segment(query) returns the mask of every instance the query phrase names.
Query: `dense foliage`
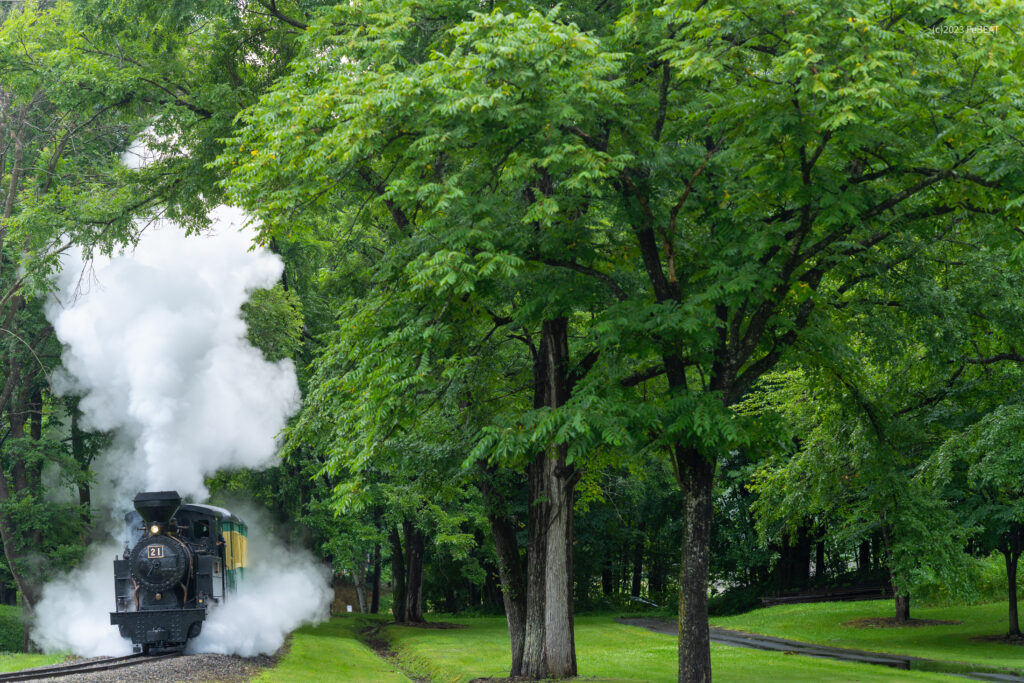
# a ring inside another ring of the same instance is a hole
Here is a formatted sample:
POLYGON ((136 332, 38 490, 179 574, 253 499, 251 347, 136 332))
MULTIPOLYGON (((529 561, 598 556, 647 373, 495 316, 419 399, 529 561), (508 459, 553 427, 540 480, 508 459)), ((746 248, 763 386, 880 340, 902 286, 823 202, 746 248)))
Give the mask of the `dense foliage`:
POLYGON ((1021 47, 1011 31, 1023 9, 1015 0, 835 3, 659 0, 558 3, 386 0, 333 4, 312 0, 67 2, 5 5, 0 34, 0 173, 3 177, 0 410, 9 428, 0 451, 0 535, 13 581, 30 609, 43 580, 34 551, 65 564, 79 555, 91 522, 89 465, 104 441, 77 430, 75 405, 55 398, 47 380, 58 353, 41 309, 60 252, 73 245, 104 253, 138 238, 132 218, 158 208, 198 232, 212 203, 236 202, 259 220, 259 241, 285 261, 283 280, 244 305, 250 340, 269 360, 296 359, 304 404, 283 438, 282 464, 265 472, 226 472, 210 484, 217 495, 243 495, 263 503, 295 539, 310 542, 354 588, 361 611, 391 610, 398 621, 420 622, 432 611, 505 611, 516 676, 575 675, 574 610, 671 606, 680 616, 679 681, 710 680, 707 609, 738 610, 781 592, 883 584, 895 592, 898 620, 909 619, 910 598, 937 592, 973 600, 980 555, 1001 552, 1010 582, 1010 635, 1017 635, 1016 566, 1024 545, 1020 450, 1021 220, 1024 209, 1021 47), (123 169, 119 155, 148 127, 162 157, 141 171, 123 169), (51 502, 70 485, 77 505, 51 502))

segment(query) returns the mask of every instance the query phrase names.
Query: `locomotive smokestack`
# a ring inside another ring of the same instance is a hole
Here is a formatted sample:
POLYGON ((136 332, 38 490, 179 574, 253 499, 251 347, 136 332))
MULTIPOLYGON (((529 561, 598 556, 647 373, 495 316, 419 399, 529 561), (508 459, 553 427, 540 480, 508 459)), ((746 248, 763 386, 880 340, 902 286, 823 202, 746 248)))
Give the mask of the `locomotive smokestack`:
POLYGON ((134 506, 136 510, 147 524, 167 525, 170 519, 178 509, 182 500, 177 491, 140 492, 134 499, 134 506))

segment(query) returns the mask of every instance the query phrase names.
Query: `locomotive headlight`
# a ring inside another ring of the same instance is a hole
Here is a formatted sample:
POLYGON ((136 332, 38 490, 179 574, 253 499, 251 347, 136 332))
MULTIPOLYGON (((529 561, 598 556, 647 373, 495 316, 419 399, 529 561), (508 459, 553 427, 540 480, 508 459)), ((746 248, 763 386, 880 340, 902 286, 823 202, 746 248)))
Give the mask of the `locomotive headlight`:
POLYGON ((151 534, 155 535, 159 534, 160 530, 160 526, 157 524, 153 524, 150 528, 150 530, 151 534))

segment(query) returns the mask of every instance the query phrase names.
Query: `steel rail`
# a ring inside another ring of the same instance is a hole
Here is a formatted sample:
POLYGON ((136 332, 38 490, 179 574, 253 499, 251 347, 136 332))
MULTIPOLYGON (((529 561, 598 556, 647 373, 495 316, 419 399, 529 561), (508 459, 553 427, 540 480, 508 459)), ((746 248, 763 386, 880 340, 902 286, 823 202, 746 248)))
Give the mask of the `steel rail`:
POLYGON ((0 682, 37 680, 81 674, 101 672, 179 657, 182 653, 170 653, 165 655, 147 656, 140 654, 91 660, 82 662, 71 662, 66 664, 41 667, 0 674, 0 682))

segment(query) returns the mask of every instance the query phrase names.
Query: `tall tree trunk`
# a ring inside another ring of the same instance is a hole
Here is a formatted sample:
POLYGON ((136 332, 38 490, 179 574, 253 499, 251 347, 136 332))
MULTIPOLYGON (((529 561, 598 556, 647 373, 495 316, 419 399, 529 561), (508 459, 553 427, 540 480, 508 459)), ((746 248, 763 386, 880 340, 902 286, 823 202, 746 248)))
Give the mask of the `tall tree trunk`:
POLYGON ((417 528, 411 521, 404 521, 403 525, 406 548, 406 582, 404 619, 406 623, 424 623, 422 600, 423 566, 425 543, 424 532, 417 528))
POLYGON ((353 582, 356 593, 357 603, 358 610, 360 614, 366 614, 368 609, 368 604, 366 592, 366 575, 365 567, 361 566, 357 570, 353 572, 353 582))
POLYGON ((807 526, 802 526, 799 530, 794 550, 793 563, 793 584, 802 588, 808 586, 810 579, 811 549, 812 545, 810 531, 807 526))
POLYGON ((567 447, 561 446, 556 457, 549 457, 545 463, 546 486, 550 502, 545 571, 545 646, 548 676, 559 678, 577 676, 577 669, 574 638, 573 601, 573 559, 572 555, 573 533, 573 500, 576 474, 572 466, 566 464, 567 447))
MULTIPOLYGON (((10 544, 5 537, 4 545, 10 569, 17 583, 22 596, 23 607, 31 614, 39 597, 41 587, 29 574, 30 570, 23 566, 26 553, 17 548, 19 542, 14 538, 15 530, 8 520, 6 525, 10 532, 10 544)), ((0 492, 0 500, 18 499, 27 494, 27 472, 23 458, 16 458, 12 471, 13 492, 7 488, 6 480, 0 492)), ((25 417, 24 405, 16 401, 11 407, 9 418, 10 429, 9 438, 13 440, 24 439, 25 435, 24 431, 25 417)), ((21 543, 25 543, 29 539, 22 539, 21 543)))
POLYGON ((629 542, 624 542, 621 547, 621 552, 619 560, 617 563, 618 571, 617 592, 624 595, 628 594, 629 586, 629 580, 630 576, 629 569, 631 562, 629 542))
POLYGON ((3 209, 3 220, 0 226, 0 249, 7 234, 7 220, 12 216, 16 197, 20 188, 25 145, 26 118, 31 105, 25 105, 21 108, 15 135, 14 159, 3 209))
MULTIPOLYGON (((92 457, 86 452, 85 435, 79 424, 81 413, 76 400, 71 412, 71 437, 72 455, 76 462, 84 469, 88 469, 92 457)), ((90 536, 89 529, 91 522, 91 489, 87 479, 83 477, 78 486, 80 512, 83 525, 82 537, 83 543, 88 544, 90 536)))
MULTIPOLYGON (((34 614, 34 609, 39 597, 38 586, 26 576, 24 568, 24 553, 19 549, 14 527, 7 514, 0 513, 0 538, 11 573, 22 599, 22 618, 25 625, 23 647, 26 652, 31 650, 29 638, 29 630, 28 626, 32 621, 34 614)), ((11 494, 6 477, 0 472, 0 502, 8 502, 11 498, 11 494)))
POLYGON ((483 610, 489 613, 493 613, 500 609, 504 611, 503 594, 502 585, 500 579, 500 570, 495 566, 486 570, 485 581, 482 592, 480 604, 483 610))
MULTIPOLYGON (((41 593, 41 586, 26 557, 32 547, 31 540, 21 536, 8 514, 3 511, 3 504, 19 500, 28 493, 28 479, 24 459, 15 455, 9 480, 4 472, 0 471, 0 538, 9 569, 21 595, 23 620, 26 624, 24 643, 25 650, 30 652, 29 628, 34 616, 34 609, 41 593)), ((20 440, 25 438, 26 402, 29 386, 36 371, 23 373, 19 358, 13 354, 8 359, 8 372, 0 396, 0 410, 6 410, 10 429, 5 439, 20 440)), ((11 299, 6 316, 11 319, 24 302, 20 295, 11 299)))
MULTIPOLYGON (((14 401, 11 406, 9 414, 9 440, 18 441, 25 439, 26 405, 20 401, 14 401)), ((29 484, 28 473, 24 457, 16 455, 11 469, 12 473, 12 483, 16 497, 21 497, 28 493, 29 484)), ((26 446, 22 443, 18 448, 22 449, 26 446)))
POLYGON ((887 524, 880 527, 881 541, 884 548, 884 554, 885 562, 889 567, 890 581, 894 589, 894 596, 895 618, 896 622, 902 624, 910 621, 910 595, 901 588, 905 583, 897 577, 894 571, 894 558, 892 538, 892 531, 887 524))
POLYGON ((499 575, 503 589, 502 596, 510 638, 512 659, 509 677, 522 676, 522 669, 526 622, 526 591, 515 528, 509 519, 495 514, 488 517, 497 553, 499 575))
POLYGON ((713 508, 711 495, 714 463, 695 449, 677 447, 675 453, 676 471, 683 494, 684 505, 683 516, 682 553, 679 587, 679 610, 678 683, 711 683, 710 647, 707 605, 707 588, 713 508))
POLYGON ((868 572, 871 568, 871 545, 869 540, 865 539, 860 542, 858 549, 858 569, 862 572, 868 572))
POLYGON ((631 596, 640 597, 642 592, 642 570, 644 543, 642 539, 637 541, 634 550, 632 569, 631 596))
POLYGON ((1008 587, 1008 605, 1009 627, 1008 635, 1012 637, 1018 637, 1021 635, 1018 616, 1017 591, 1017 565, 1019 557, 1019 553, 1004 553, 1006 568, 1008 587))
POLYGON ((549 503, 544 495, 544 480, 543 471, 546 455, 541 452, 528 467, 529 508, 528 515, 528 526, 526 616, 522 668, 522 675, 534 678, 546 678, 545 645, 545 565, 547 525, 549 503))
POLYGON ((811 542, 807 526, 800 526, 792 538, 784 537, 780 547, 780 559, 776 566, 777 581, 780 591, 797 587, 805 587, 809 581, 811 542))
MULTIPOLYGON (((30 640, 30 626, 34 620, 34 610, 42 589, 30 574, 31 570, 25 561, 26 553, 18 546, 29 542, 27 538, 17 539, 15 527, 4 514, 0 531, 9 568, 18 586, 22 600, 22 619, 25 624, 23 642, 23 648, 26 653, 34 650, 30 640)), ((3 485, 0 489, 0 500, 19 499, 28 493, 27 471, 23 457, 16 457, 12 470, 13 493, 8 487, 5 476, 0 471, 0 479, 3 485)), ((14 400, 9 408, 9 438, 16 440, 24 439, 25 407, 23 401, 14 400)))
POLYGON ((495 482, 495 468, 482 464, 477 482, 486 506, 487 516, 496 550, 498 574, 501 586, 501 600, 505 612, 510 639, 511 659, 510 677, 521 676, 525 641, 527 588, 525 584, 515 521, 509 516, 508 505, 503 492, 495 482))
POLYGON ((406 591, 405 568, 405 557, 400 536, 397 527, 392 527, 389 534, 391 547, 392 583, 392 611, 395 621, 400 623, 405 621, 406 591))
MULTIPOLYGON (((572 581, 573 497, 578 476, 573 466, 567 463, 567 445, 553 445, 545 452, 538 453, 528 469, 529 491, 529 506, 526 628, 525 632, 523 673, 530 678, 574 677, 577 671, 574 638, 572 581)), ((562 317, 543 321, 540 348, 534 359, 534 407, 559 408, 568 400, 570 389, 568 373, 568 321, 562 317)))
POLYGON ((378 542, 374 547, 373 556, 373 572, 371 578, 371 592, 370 613, 375 614, 379 613, 380 586, 381 572, 381 547, 378 542))
POLYGON ((910 598, 909 594, 899 594, 895 596, 895 617, 897 622, 902 624, 908 622, 910 619, 910 598))
POLYGON ((826 573, 825 560, 825 547, 824 542, 820 540, 816 542, 815 549, 815 581, 820 584, 824 578, 826 573))
POLYGON ((613 580, 611 560, 606 558, 602 566, 601 576, 602 592, 603 596, 610 596, 613 592, 613 580))
POLYGON ((665 574, 664 563, 662 559, 660 551, 652 547, 649 575, 649 596, 656 600, 665 588, 665 574))
POLYGON ((1009 626, 1008 637, 1021 637, 1018 614, 1017 579, 1018 560, 1024 547, 1024 525, 1014 524, 1010 532, 1004 536, 998 550, 1004 555, 1007 579, 1008 611, 1009 626))
MULTIPOLYGON (((457 601, 454 587, 450 581, 446 581, 443 589, 444 595, 444 611, 448 613, 456 613, 458 610, 457 605, 457 601)), ((472 590, 470 590, 470 604, 472 604, 472 590)))
MULTIPOLYGON (((0 534, 9 568, 22 595, 23 619, 25 623, 24 649, 28 651, 32 650, 29 634, 35 606, 41 593, 41 587, 36 574, 25 560, 27 553, 22 547, 38 547, 39 533, 29 538, 21 537, 8 515, 0 513, 0 534)), ((37 128, 28 124, 29 113, 43 100, 42 90, 36 90, 31 100, 20 107, 16 126, 9 133, 14 139, 14 158, 3 208, 3 218, 0 222, 0 252, 7 236, 8 219, 14 214, 15 200, 22 186, 25 149, 37 128)), ((10 424, 8 439, 24 439, 24 428, 33 380, 39 368, 24 371, 16 354, 12 352, 8 359, 8 373, 0 402, 0 412, 6 410, 10 424)), ((19 500, 29 493, 29 481, 34 473, 28 472, 24 458, 15 456, 10 484, 0 471, 0 503, 19 500)), ((16 338, 14 316, 25 304, 17 284, 8 294, 9 301, 3 326, 8 334, 16 338)), ((28 347, 35 355, 39 340, 28 347)), ((2 117, 7 120, 7 102, 2 117)), ((6 261, 0 253, 0 266, 6 261)))
MULTIPOLYGON (((41 389, 37 386, 32 390, 28 405, 29 434, 33 448, 41 448, 42 434, 42 420, 43 402, 41 389)), ((32 460, 26 467, 26 493, 36 496, 38 500, 42 500, 43 496, 42 485, 42 479, 43 459, 34 455, 32 460)), ((32 533, 32 543, 34 548, 40 548, 43 544, 43 533, 41 528, 35 528, 32 533)))

